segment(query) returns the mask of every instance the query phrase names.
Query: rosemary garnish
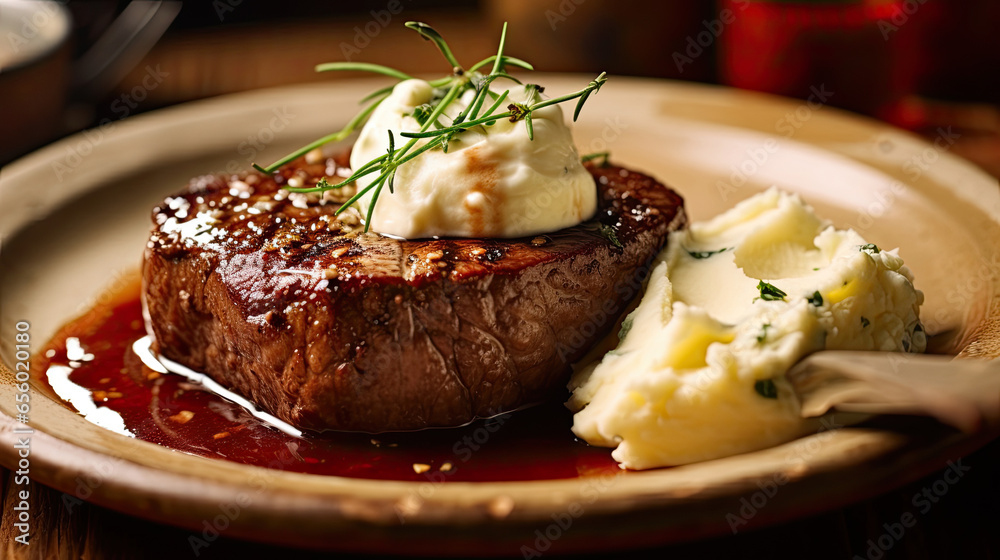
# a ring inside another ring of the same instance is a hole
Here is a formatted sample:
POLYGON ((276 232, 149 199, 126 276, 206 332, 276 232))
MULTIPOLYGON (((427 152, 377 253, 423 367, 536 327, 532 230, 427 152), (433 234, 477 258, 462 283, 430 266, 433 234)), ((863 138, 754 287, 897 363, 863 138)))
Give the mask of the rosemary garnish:
POLYGON ((580 159, 582 163, 585 163, 597 159, 601 159, 601 161, 598 165, 601 167, 605 167, 607 165, 610 152, 605 151, 603 152, 596 152, 583 155, 580 159))
MULTIPOLYGON (((412 115, 421 125, 419 131, 399 133, 406 143, 390 135, 390 146, 387 153, 371 160, 357 169, 344 180, 334 183, 324 177, 313 187, 283 187, 292 192, 316 192, 343 188, 366 176, 376 174, 375 180, 360 190, 335 212, 340 214, 370 192, 372 196, 365 222, 365 232, 369 230, 373 211, 382 189, 387 186, 393 192, 396 169, 429 150, 440 149, 447 153, 450 141, 457 135, 473 127, 490 127, 503 118, 513 122, 524 121, 530 141, 534 138, 533 113, 542 108, 576 99, 573 121, 577 119, 586 100, 600 89, 607 80, 606 73, 601 73, 584 88, 576 92, 551 99, 542 100, 536 95, 544 89, 534 84, 524 85, 530 90, 527 103, 506 103, 510 88, 500 93, 492 91, 490 87, 496 80, 506 80, 521 84, 519 80, 507 73, 506 68, 510 66, 533 70, 531 63, 505 54, 507 23, 503 25, 497 53, 474 64, 467 69, 463 68, 442 36, 429 25, 419 22, 406 22, 406 26, 435 44, 452 69, 450 75, 428 82, 431 86, 444 92, 441 96, 416 109, 412 115), (452 120, 445 113, 449 105, 469 91, 474 92, 470 103, 452 120), (479 69, 490 68, 484 75, 479 69)), ((319 139, 289 154, 265 168, 253 163, 255 169, 263 173, 272 173, 282 166, 325 144, 342 140, 364 124, 374 111, 393 92, 391 86, 376 90, 361 101, 371 103, 359 112, 343 129, 319 139)), ((391 77, 400 81, 411 79, 409 75, 396 69, 376 64, 349 62, 335 62, 317 65, 316 71, 364 71, 391 77)))
POLYGON ((602 223, 599 227, 599 231, 602 237, 608 240, 611 244, 620 249, 624 247, 616 235, 615 227, 602 223))

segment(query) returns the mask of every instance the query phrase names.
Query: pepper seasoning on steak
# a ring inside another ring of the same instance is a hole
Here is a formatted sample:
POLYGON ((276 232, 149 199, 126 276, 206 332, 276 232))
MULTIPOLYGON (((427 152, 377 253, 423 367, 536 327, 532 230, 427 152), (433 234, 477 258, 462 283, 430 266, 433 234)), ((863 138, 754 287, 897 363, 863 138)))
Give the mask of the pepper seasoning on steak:
POLYGON ((272 174, 200 177, 156 208, 143 266, 143 299, 158 351, 165 357, 208 375, 295 427, 312 430, 395 431, 459 425, 542 401, 565 386, 572 364, 608 333, 635 295, 652 259, 664 245, 669 232, 685 226, 682 198, 650 177, 612 165, 587 165, 599 192, 598 213, 589 221, 554 233, 515 239, 402 239, 365 232, 356 211, 334 214, 349 193, 292 194, 281 187, 315 184, 322 176, 349 176, 346 154, 334 158, 298 159, 272 174))

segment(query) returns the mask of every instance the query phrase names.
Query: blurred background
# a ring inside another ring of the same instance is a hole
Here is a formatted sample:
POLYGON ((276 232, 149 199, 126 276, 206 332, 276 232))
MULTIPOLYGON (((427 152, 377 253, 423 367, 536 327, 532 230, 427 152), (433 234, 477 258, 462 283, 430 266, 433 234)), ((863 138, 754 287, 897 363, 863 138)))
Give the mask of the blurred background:
POLYGON ((715 83, 806 99, 820 85, 838 93, 829 102, 934 138, 939 128, 951 126, 962 135, 954 151, 1000 177, 1000 3, 993 0, 663 0, 659 1, 621 0, 385 0, 253 2, 249 0, 151 1, 95 0, 79 1, 0 0, 0 164, 67 134, 170 105, 239 91, 321 80, 350 79, 351 75, 314 74, 315 63, 348 59, 401 66, 414 73, 443 71, 442 60, 433 48, 422 48, 403 21, 424 20, 439 29, 463 60, 476 60, 495 51, 500 22, 510 21, 509 53, 529 58, 539 70, 549 72, 595 72, 715 83))

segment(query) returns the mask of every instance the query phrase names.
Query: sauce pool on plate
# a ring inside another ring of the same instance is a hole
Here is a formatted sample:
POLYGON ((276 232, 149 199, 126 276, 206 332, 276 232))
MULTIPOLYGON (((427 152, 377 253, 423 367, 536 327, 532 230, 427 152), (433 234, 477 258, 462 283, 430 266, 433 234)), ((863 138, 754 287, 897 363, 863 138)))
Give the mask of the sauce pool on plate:
POLYGON ((508 481, 569 478, 620 472, 608 449, 590 447, 574 438, 570 430, 572 415, 559 400, 458 428, 424 430, 419 432, 372 434, 333 432, 296 437, 274 429, 242 407, 177 374, 161 374, 145 366, 133 350, 133 343, 146 335, 137 281, 106 295, 90 311, 64 326, 39 354, 32 373, 64 403, 93 422, 119 432, 176 450, 209 458, 300 473, 373 479, 411 481, 508 481))

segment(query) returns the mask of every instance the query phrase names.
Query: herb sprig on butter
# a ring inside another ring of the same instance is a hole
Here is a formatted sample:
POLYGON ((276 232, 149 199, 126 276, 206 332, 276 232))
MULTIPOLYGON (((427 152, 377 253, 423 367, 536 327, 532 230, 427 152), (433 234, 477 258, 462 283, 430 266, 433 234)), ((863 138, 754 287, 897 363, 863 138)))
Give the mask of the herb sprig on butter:
MULTIPOLYGON (((529 140, 534 140, 533 113, 539 109, 577 99, 573 120, 577 120, 584 104, 591 95, 597 93, 607 80, 606 73, 601 73, 585 87, 573 93, 550 99, 543 99, 529 103, 507 102, 511 89, 498 92, 491 89, 492 83, 503 80, 541 92, 541 87, 533 84, 524 84, 506 71, 508 66, 531 70, 535 69, 529 62, 505 54, 507 24, 503 25, 497 54, 483 59, 466 69, 459 62, 442 36, 428 24, 409 21, 406 26, 434 44, 452 68, 450 75, 428 82, 437 92, 433 100, 414 111, 412 116, 420 123, 420 130, 413 132, 401 132, 398 139, 389 131, 389 148, 387 152, 355 168, 350 176, 334 184, 324 177, 314 187, 284 187, 293 192, 320 192, 345 187, 368 175, 376 175, 376 179, 359 190, 335 212, 340 214, 371 192, 371 200, 365 220, 365 232, 369 230, 377 200, 384 188, 388 187, 390 193, 394 192, 396 171, 402 165, 431 150, 448 151, 449 144, 459 134, 475 127, 490 127, 503 118, 513 122, 524 122, 529 140), (455 101, 471 90, 473 99, 452 119, 445 111, 455 101)), ((365 123, 375 110, 392 92, 394 85, 375 90, 361 101, 368 104, 341 130, 319 139, 291 153, 266 167, 253 164, 254 168, 263 173, 272 173, 280 167, 301 156, 326 144, 344 139, 365 123)), ((371 63, 336 62, 317 65, 316 71, 365 71, 394 78, 400 82, 414 78, 398 69, 371 63)))

